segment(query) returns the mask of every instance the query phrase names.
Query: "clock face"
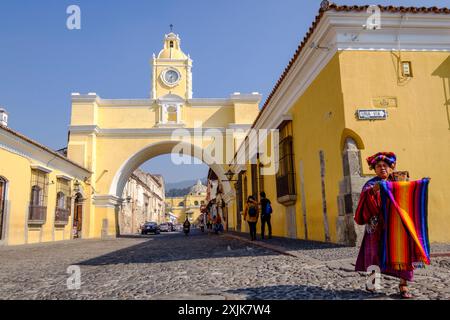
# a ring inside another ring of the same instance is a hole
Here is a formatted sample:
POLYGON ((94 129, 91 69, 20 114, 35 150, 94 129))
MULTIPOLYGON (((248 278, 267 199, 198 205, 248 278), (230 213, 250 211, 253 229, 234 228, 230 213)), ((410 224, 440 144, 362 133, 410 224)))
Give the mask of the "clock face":
POLYGON ((177 83, 180 77, 179 73, 177 71, 170 69, 166 71, 163 76, 165 81, 166 82, 172 85, 177 83))

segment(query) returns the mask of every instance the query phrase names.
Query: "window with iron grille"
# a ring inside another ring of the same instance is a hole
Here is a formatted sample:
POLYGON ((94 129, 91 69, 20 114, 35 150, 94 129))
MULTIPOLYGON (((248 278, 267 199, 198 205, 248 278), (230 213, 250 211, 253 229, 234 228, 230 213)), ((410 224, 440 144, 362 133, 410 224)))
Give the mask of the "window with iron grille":
POLYGON ((0 176, 0 240, 4 239, 3 238, 3 229, 5 213, 6 193, 6 180, 0 176))
POLYGON ((32 169, 31 176, 31 189, 29 211, 29 222, 41 224, 45 223, 47 207, 48 180, 48 174, 45 172, 36 169, 32 169))
POLYGON ((56 199, 55 218, 55 224, 68 224, 68 217, 70 216, 71 202, 71 190, 70 181, 63 179, 58 178, 57 181, 57 195, 56 199))
POLYGON ((292 122, 293 121, 285 121, 279 128, 279 168, 276 176, 277 184, 277 197, 280 198, 284 196, 296 194, 295 185, 294 157, 293 150, 292 122))

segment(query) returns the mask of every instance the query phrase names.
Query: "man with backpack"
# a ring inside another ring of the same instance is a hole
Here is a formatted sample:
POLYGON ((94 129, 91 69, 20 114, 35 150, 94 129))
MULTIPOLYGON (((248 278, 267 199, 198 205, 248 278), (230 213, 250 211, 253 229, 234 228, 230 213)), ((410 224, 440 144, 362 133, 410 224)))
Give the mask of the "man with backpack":
POLYGON ((256 202, 254 197, 253 196, 249 196, 247 200, 246 206, 244 212, 244 220, 248 222, 249 226, 251 239, 252 241, 256 240, 256 225, 258 220, 259 212, 257 202, 256 202))
POLYGON ((262 239, 264 239, 265 229, 265 225, 267 222, 268 228, 268 238, 271 239, 272 237, 271 217, 272 209, 270 200, 266 198, 266 196, 265 192, 260 192, 260 196, 261 198, 260 202, 261 208, 261 235, 262 239))

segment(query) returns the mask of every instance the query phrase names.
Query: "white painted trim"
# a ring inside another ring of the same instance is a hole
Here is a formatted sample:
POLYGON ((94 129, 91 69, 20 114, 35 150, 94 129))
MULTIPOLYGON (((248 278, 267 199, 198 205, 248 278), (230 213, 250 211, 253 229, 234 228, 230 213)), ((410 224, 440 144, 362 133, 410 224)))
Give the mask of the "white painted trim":
POLYGON ((249 130, 251 128, 252 124, 240 124, 230 123, 227 128, 229 129, 238 130, 238 129, 249 130))
POLYGON ((52 171, 52 170, 44 166, 37 164, 32 164, 30 165, 31 169, 37 170, 47 173, 51 173, 52 171))
POLYGON ((71 99, 71 100, 73 104, 78 103, 89 103, 98 102, 100 98, 96 95, 85 95, 87 94, 80 95, 82 94, 76 95, 72 94, 71 99))
POLYGON ((101 99, 98 101, 98 105, 100 108, 115 107, 113 108, 126 107, 154 107, 155 103, 156 103, 156 99, 101 99))
POLYGON ((70 133, 90 134, 94 133, 97 134, 100 132, 100 128, 96 125, 76 125, 74 126, 69 126, 69 129, 70 133))
POLYGON ((294 103, 306 90, 312 82, 338 51, 347 50, 398 50, 398 44, 396 38, 398 34, 402 50, 423 50, 428 51, 437 49, 444 50, 450 50, 450 20, 447 15, 423 14, 409 14, 399 29, 401 14, 382 14, 382 29, 372 31, 363 29, 362 25, 366 23, 368 14, 364 12, 358 13, 343 13, 328 11, 324 16, 307 44, 271 100, 264 113, 257 122, 256 127, 274 128, 274 124, 294 103), (330 51, 310 48, 310 44, 314 43, 330 47, 330 51), (350 41, 353 36, 358 36, 358 41, 350 41), (440 42, 444 47, 434 45, 440 42), (406 38, 408 42, 402 41, 402 37, 406 38), (274 105, 278 106, 276 108, 270 107, 274 105))
POLYGON ((56 178, 59 179, 63 179, 68 181, 72 181, 74 178, 63 174, 61 175, 56 175, 56 178))
POLYGON ((84 180, 84 178, 88 177, 92 174, 87 169, 83 169, 62 158, 55 155, 28 141, 24 140, 10 132, 5 130, 0 130, 0 148, 25 158, 34 164, 42 166, 46 163, 45 167, 50 171, 57 170, 69 176, 73 176, 80 180, 84 180))
MULTIPOLYGON (((159 56, 156 60, 157 66, 162 61, 164 66, 167 62, 177 62, 186 63, 190 63, 193 61, 188 58, 189 57, 180 59, 164 58, 159 58, 159 56)), ((181 66, 185 66, 185 64, 181 64, 181 66)), ((165 49, 160 50, 163 51, 167 49, 165 49)))
MULTIPOLYGON (((103 129, 95 127, 99 129, 95 131, 88 131, 83 128, 79 129, 78 126, 72 126, 68 129, 72 132, 77 133, 96 133, 97 136, 120 136, 126 138, 137 136, 171 136, 175 130, 183 129, 178 135, 182 134, 184 132, 187 134, 191 135, 200 131, 203 135, 208 136, 208 130, 218 130, 225 133, 227 128, 219 127, 214 128, 212 127, 203 127, 201 131, 199 128, 186 128, 184 123, 177 124, 172 122, 172 124, 168 123, 169 124, 159 124, 154 128, 129 128, 107 129, 103 129)), ((211 134, 212 136, 215 134, 211 134)))
MULTIPOLYGON (((98 98, 94 100, 89 95, 84 99, 79 99, 75 100, 72 97, 72 102, 79 103, 92 102, 96 102, 99 108, 123 108, 136 107, 151 108, 156 107, 156 103, 164 97, 149 99, 106 99, 98 98)), ((245 103, 252 102, 257 103, 261 102, 262 97, 257 98, 253 95, 235 95, 232 99, 228 98, 199 98, 181 99, 187 106, 195 108, 208 107, 228 107, 240 102, 245 103)))
MULTIPOLYGON (((447 14, 407 14, 400 25, 401 13, 382 13, 382 26, 381 30, 368 30, 362 29, 369 15, 365 12, 341 12, 329 11, 324 14, 319 24, 286 76, 276 91, 268 105, 256 123, 254 128, 275 128, 282 122, 282 118, 307 89, 312 82, 335 55, 339 51, 361 50, 378 51, 398 51, 400 39, 400 51, 450 51, 450 20, 447 14), (313 43, 322 47, 328 47, 329 50, 312 48, 313 43)), ((237 150, 245 148, 242 144, 237 150)))
POLYGON ((12 153, 23 157, 27 159, 31 159, 30 155, 19 151, 12 148, 2 143, 0 143, 0 148, 12 153))
POLYGON ((231 94, 229 98, 231 101, 236 102, 250 102, 257 103, 259 104, 262 98, 262 94, 258 94, 254 93, 256 94, 231 94))
POLYGON ((94 195, 93 198, 93 204, 97 207, 110 207, 114 208, 122 203, 123 199, 114 195, 106 194, 108 195, 94 195))
MULTIPOLYGON (((155 127, 165 129, 167 129, 165 128, 173 130, 183 128, 187 127, 186 126, 186 124, 182 121, 178 123, 169 123, 171 122, 164 123, 162 122, 155 124, 155 127)), ((155 129, 149 129, 152 130, 157 130, 155 129)))

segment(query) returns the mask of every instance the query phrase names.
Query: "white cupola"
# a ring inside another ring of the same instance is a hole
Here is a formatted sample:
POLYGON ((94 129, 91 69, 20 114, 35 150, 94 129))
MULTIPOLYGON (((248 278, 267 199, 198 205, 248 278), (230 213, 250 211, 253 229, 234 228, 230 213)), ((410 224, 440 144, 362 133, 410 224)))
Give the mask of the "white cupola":
POLYGON ((7 127, 8 123, 8 114, 4 108, 0 107, 0 125, 6 127, 7 127))

